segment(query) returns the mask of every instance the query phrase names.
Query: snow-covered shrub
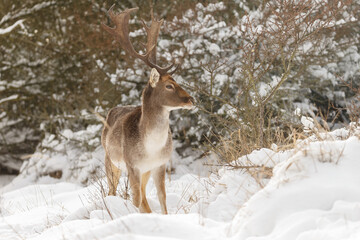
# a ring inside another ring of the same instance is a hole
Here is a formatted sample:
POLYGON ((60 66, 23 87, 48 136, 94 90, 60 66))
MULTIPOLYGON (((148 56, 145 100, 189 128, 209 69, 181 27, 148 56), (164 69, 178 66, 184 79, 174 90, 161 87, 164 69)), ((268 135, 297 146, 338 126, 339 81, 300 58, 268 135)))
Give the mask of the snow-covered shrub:
MULTIPOLYGON (((323 2, 313 1, 278 1, 274 0, 259 5, 254 8, 242 8, 247 10, 246 14, 235 14, 236 24, 222 21, 224 17, 214 14, 205 15, 206 8, 199 4, 194 12, 190 10, 179 22, 193 24, 189 28, 195 39, 184 40, 184 45, 189 52, 183 60, 185 67, 190 66, 183 78, 191 82, 190 88, 195 91, 198 102, 198 126, 190 128, 188 133, 206 137, 217 152, 222 151, 227 147, 233 149, 233 159, 254 149, 265 146, 269 147, 274 141, 284 145, 291 141, 293 131, 298 131, 300 121, 293 112, 296 108, 306 115, 326 115, 329 128, 338 127, 334 123, 336 117, 344 124, 350 120, 341 108, 345 106, 344 102, 348 89, 341 86, 344 80, 358 79, 359 75, 356 70, 360 62, 357 51, 359 42, 347 28, 356 22, 355 14, 358 4, 351 5, 348 1, 323 2), (227 142, 231 146, 222 144, 216 146, 216 142, 227 142), (191 79, 188 73, 199 71, 191 79), (346 70, 344 66, 344 62, 348 63, 346 70), (330 55, 335 52, 345 53, 330 55), (200 30, 196 31, 198 26, 202 26, 200 30), (336 76, 344 75, 346 79, 336 76), (197 37, 197 32, 203 33, 197 37), (340 31, 343 35, 339 36, 340 31)), ((218 12, 224 11, 224 5, 218 3, 218 12)), ((220 152, 222 158, 227 160, 227 156, 220 152)))
POLYGON ((51 180, 53 182, 66 181, 84 184, 88 184, 97 180, 104 175, 103 149, 100 145, 100 133, 102 128, 102 124, 89 125, 85 130, 73 131, 69 129, 65 129, 60 132, 58 136, 51 134, 47 134, 39 146, 36 152, 30 156, 29 160, 24 162, 20 170, 20 174, 15 181, 32 182, 42 183, 51 180))

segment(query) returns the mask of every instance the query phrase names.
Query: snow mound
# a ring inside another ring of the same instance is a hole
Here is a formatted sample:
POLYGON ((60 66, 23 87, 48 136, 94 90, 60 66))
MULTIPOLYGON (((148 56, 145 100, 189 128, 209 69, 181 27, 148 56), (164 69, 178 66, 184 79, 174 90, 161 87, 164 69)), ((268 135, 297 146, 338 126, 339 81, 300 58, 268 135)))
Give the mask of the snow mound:
POLYGON ((347 140, 325 141, 313 142, 294 154, 291 158, 276 165, 274 175, 266 187, 257 193, 239 210, 230 227, 231 233, 238 239, 355 239, 360 239, 360 191, 358 191, 360 180, 358 172, 360 168, 360 161, 359 157, 360 141, 358 137, 351 137, 347 140))

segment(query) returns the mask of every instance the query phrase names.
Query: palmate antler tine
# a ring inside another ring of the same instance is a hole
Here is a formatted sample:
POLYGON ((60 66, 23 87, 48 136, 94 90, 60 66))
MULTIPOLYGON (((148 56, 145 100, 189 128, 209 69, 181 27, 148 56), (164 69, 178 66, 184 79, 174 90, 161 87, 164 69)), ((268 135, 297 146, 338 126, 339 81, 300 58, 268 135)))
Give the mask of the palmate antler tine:
POLYGON ((157 53, 156 49, 157 41, 160 31, 161 26, 163 23, 163 19, 159 20, 158 20, 154 18, 152 10, 151 11, 151 22, 150 26, 147 26, 147 25, 143 19, 140 20, 142 20, 142 24, 147 34, 147 41, 146 46, 147 52, 154 44, 155 46, 150 54, 149 58, 155 65, 156 63, 156 53, 157 53))
MULTIPOLYGON (((149 66, 156 69, 160 74, 161 75, 165 75, 174 65, 174 63, 173 63, 166 67, 159 67, 158 65, 154 64, 147 58, 146 62, 148 66, 149 66)), ((144 61, 145 63, 145 60, 144 61)))
MULTIPOLYGON (((167 74, 172 75, 180 68, 178 67, 182 66, 180 64, 176 64, 175 67, 175 69, 167 74)), ((171 65, 174 66, 174 64, 171 65)), ((170 71, 170 68, 169 69, 170 71)))
POLYGON ((111 20, 114 24, 115 26, 116 27, 112 28, 104 24, 102 24, 103 28, 109 33, 115 37, 120 43, 124 50, 134 57, 138 57, 140 58, 147 55, 141 55, 136 52, 132 45, 130 41, 128 24, 130 17, 130 13, 139 9, 137 8, 128 9, 118 14, 115 14, 113 10, 114 6, 114 5, 109 9, 108 13, 111 20))

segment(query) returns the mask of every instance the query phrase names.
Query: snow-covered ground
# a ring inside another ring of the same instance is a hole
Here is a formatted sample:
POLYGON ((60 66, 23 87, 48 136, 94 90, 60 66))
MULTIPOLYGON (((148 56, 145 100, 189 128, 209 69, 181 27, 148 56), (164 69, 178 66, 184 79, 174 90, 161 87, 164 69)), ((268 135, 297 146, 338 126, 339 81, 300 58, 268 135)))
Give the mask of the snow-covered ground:
POLYGON ((0 188, 4 187, 5 186, 11 182, 16 176, 17 175, 0 175, 0 188))
MULTIPOLYGON (((273 177, 269 179, 252 176, 243 170, 224 167, 210 173, 208 167, 202 167, 201 161, 190 158, 184 159, 174 156, 175 173, 168 178, 166 184, 167 200, 169 215, 162 215, 152 180, 147 185, 148 199, 154 214, 139 214, 130 201, 118 196, 103 197, 102 193, 107 191, 105 181, 102 177, 85 188, 74 182, 57 181, 47 176, 37 180, 37 184, 22 175, 16 178, 7 186, 2 189, 0 208, 1 213, 0 224, 0 239, 159 239, 262 239, 303 240, 360 239, 360 129, 345 130, 340 129, 330 133, 322 133, 299 142, 292 149, 278 152, 268 149, 261 149, 239 159, 240 162, 250 161, 255 164, 262 164, 270 167, 274 166, 273 177)), ((124 196, 126 181, 123 175, 118 189, 119 195, 124 196)))

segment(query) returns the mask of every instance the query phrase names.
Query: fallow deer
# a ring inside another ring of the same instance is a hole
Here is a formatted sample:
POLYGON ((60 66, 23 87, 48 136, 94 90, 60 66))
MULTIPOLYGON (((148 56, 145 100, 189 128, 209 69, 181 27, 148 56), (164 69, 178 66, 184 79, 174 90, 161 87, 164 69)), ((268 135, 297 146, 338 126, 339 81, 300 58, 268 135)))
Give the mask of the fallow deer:
POLYGON ((129 25, 130 13, 135 11, 139 8, 128 9, 118 14, 114 14, 112 6, 108 11, 109 17, 116 27, 112 28, 103 24, 104 29, 116 38, 126 52, 132 56, 140 59, 147 65, 152 68, 149 80, 142 94, 142 106, 122 106, 111 109, 107 116, 106 121, 102 134, 102 144, 105 150, 105 162, 106 174, 109 187, 109 195, 115 195, 121 171, 127 171, 132 193, 133 203, 141 212, 150 213, 150 208, 146 198, 146 186, 150 176, 152 175, 157 191, 162 213, 167 214, 165 183, 165 176, 166 164, 170 159, 172 151, 172 136, 169 124, 169 115, 171 110, 183 108, 189 109, 193 107, 193 99, 184 89, 179 86, 171 76, 174 72, 168 73, 174 64, 164 68, 159 67, 156 63, 156 48, 157 40, 163 20, 156 20, 151 12, 152 23, 149 27, 142 21, 147 33, 146 53, 142 55, 134 50, 129 37, 129 25))

